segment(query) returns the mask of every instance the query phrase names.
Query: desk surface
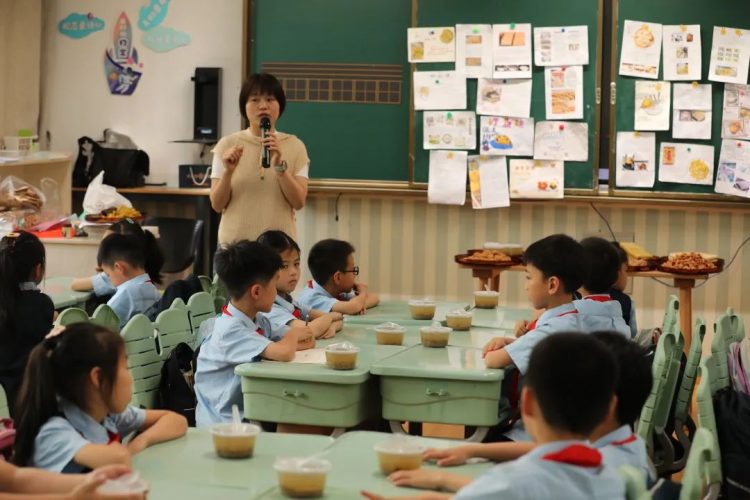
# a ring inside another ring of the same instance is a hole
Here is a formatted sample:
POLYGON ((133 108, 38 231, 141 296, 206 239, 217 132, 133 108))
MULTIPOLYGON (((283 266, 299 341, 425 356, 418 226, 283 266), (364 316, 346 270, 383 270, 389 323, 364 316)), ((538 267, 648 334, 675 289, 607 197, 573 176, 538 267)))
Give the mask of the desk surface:
POLYGON ((483 382, 492 381, 499 381, 503 379, 504 369, 486 369, 481 349, 472 347, 462 347, 450 345, 444 348, 432 348, 416 345, 395 355, 372 364, 371 373, 378 375, 421 378, 431 378, 443 380, 458 380, 483 382))
MULTIPOLYGON (((385 322, 395 322, 405 326, 410 325, 425 326, 430 324, 434 321, 445 321, 446 313, 456 309, 464 309, 472 304, 470 300, 465 302, 437 302, 436 312, 433 320, 416 320, 411 318, 408 302, 404 300, 394 301, 387 301, 369 310, 364 315, 350 316, 345 316, 345 324, 360 325, 374 325, 385 322)), ((473 317, 472 326, 476 327, 512 330, 519 319, 530 319, 532 313, 531 309, 524 309, 499 307, 495 309, 471 309, 473 317)))
POLYGON ((62 309, 83 304, 90 298, 91 292, 78 292, 71 290, 70 286, 74 278, 57 276, 55 277, 48 277, 43 280, 40 287, 44 293, 48 295, 52 300, 56 309, 62 309))

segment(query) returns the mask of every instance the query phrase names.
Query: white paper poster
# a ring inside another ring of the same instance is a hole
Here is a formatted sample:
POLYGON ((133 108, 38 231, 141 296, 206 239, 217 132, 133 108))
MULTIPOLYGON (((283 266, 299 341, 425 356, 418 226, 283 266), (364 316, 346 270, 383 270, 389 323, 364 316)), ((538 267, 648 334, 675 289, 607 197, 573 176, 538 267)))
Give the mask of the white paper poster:
POLYGON ((674 84, 672 138, 699 139, 710 139, 712 123, 712 84, 702 84, 674 84))
POLYGON ((589 61, 588 46, 588 26, 554 27, 534 27, 534 63, 538 66, 588 65, 589 61))
POLYGON ((510 163, 509 171, 510 195, 512 199, 563 199, 564 187, 564 161, 552 161, 521 159, 512 159, 510 163))
POLYGON ((462 74, 467 78, 478 78, 491 77, 493 72, 492 59, 492 26, 488 24, 484 25, 469 25, 461 24, 456 26, 456 61, 455 68, 457 73, 462 74))
POLYGON ((746 141, 732 140, 723 140, 721 147, 715 189, 717 193, 746 197, 750 197, 750 142, 746 141))
POLYGON ((461 75, 454 71, 422 72, 416 70, 413 74, 414 100, 415 110, 440 110, 465 109, 467 105, 467 87, 465 78, 461 75))
POLYGON ((658 79, 662 42, 662 24, 625 20, 623 30, 619 70, 619 75, 658 79))
POLYGON ((561 67, 545 67, 545 85, 546 119, 583 119, 583 66, 563 66, 561 67))
POLYGON ((708 185, 713 185, 714 147, 708 145, 681 143, 670 143, 666 142, 660 144, 659 182, 666 182, 708 185))
POLYGON ((746 84, 748 77, 748 65, 750 61, 750 31, 740 29, 714 26, 708 80, 720 82, 746 84))
POLYGON ((534 159, 543 160, 588 161, 588 124, 583 122, 542 121, 536 123, 534 138, 534 159))
POLYGON ((616 147, 616 187, 646 187, 650 188, 654 186, 656 169, 655 154, 656 147, 655 140, 655 134, 651 132, 618 132, 616 147))
POLYGON ((493 37, 492 41, 493 59, 493 78, 531 78, 532 59, 531 44, 531 24, 518 24, 513 23, 493 25, 493 37))
POLYGON ((664 75, 664 80, 690 80, 697 81, 701 79, 701 46, 700 25, 663 25, 664 75))
POLYGON ((670 102, 671 86, 669 82, 655 82, 640 80, 635 82, 635 111, 634 126, 635 130, 669 130, 670 122, 670 102))
POLYGON ((529 156, 533 154, 534 140, 534 118, 513 118, 493 116, 480 116, 480 153, 484 155, 523 156, 529 156))
POLYGON ((725 84, 724 89, 722 127, 722 138, 733 138, 746 139, 750 138, 750 86, 737 84, 725 84))
POLYGON ((468 172, 472 205, 476 209, 484 209, 510 206, 507 165, 505 156, 492 156, 476 155, 468 157, 468 172))
POLYGON ((408 44, 408 61, 411 63, 434 62, 451 62, 455 61, 455 27, 408 28, 407 32, 408 44))
POLYGON ((438 150, 430 152, 430 157, 428 187, 428 203, 439 204, 462 205, 466 202, 467 162, 468 153, 464 151, 449 151, 438 150))
POLYGON ((531 100, 532 84, 532 79, 479 79, 477 87, 477 105, 476 110, 477 114, 514 117, 529 117, 531 100))
POLYGON ((475 113, 470 111, 424 111, 423 116, 423 149, 476 149, 476 134, 475 113))

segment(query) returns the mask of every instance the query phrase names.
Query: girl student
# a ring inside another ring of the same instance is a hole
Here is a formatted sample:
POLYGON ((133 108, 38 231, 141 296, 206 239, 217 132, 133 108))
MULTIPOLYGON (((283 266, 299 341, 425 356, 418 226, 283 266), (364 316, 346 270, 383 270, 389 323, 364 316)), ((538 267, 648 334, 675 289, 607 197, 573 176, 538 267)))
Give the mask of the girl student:
POLYGON ((131 456, 153 444, 177 438, 185 434, 187 427, 186 418, 167 410, 144 410, 130 405, 133 380, 128 370, 124 342, 119 335, 103 327, 88 323, 78 323, 68 327, 58 334, 47 338, 32 350, 19 394, 17 410, 18 414, 14 461, 17 465, 28 465, 57 472, 74 473, 110 464, 130 464, 131 456), (133 432, 139 433, 125 445, 124 439, 133 432))

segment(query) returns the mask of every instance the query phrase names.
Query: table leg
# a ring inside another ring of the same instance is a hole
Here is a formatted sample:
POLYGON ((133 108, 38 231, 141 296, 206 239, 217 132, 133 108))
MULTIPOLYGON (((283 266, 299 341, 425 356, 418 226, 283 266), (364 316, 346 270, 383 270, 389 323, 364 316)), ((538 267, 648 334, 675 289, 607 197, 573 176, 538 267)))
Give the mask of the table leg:
POLYGON ((390 429, 393 434, 406 434, 402 426, 402 422, 401 421, 393 420, 389 420, 389 425, 390 429))
POLYGON ((487 435, 489 431, 489 427, 477 427, 474 433, 465 440, 469 442, 481 443, 487 435))
POLYGON ((500 277, 501 273, 497 272, 494 276, 493 274, 492 281, 491 290, 500 292, 499 291, 500 281, 500 277))
POLYGON ((690 349, 692 338, 692 328, 693 324, 692 313, 692 290, 695 285, 695 279, 674 279, 674 286, 679 289, 679 297, 680 303, 679 307, 680 317, 680 326, 684 339, 684 350, 687 354, 690 349))

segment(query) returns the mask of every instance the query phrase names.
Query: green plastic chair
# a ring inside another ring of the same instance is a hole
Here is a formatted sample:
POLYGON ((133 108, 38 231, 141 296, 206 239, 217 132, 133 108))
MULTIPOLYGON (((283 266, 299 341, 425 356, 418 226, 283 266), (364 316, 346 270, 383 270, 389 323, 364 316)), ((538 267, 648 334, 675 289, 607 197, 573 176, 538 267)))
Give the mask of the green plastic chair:
POLYGON ((718 499, 722 478, 720 456, 718 443, 713 433, 705 428, 699 428, 695 434, 692 446, 681 482, 680 500, 708 499, 718 499))
POLYGON ((718 365, 714 355, 703 358, 699 364, 698 376, 700 379, 696 392, 696 396, 698 407, 698 414, 700 427, 706 428, 715 435, 717 431, 716 420, 713 405, 713 395, 719 390, 729 386, 729 380, 720 378, 718 365))
POLYGON ((157 333, 161 359, 166 360, 175 346, 182 342, 192 346, 193 340, 193 336, 187 310, 177 307, 163 311, 158 315, 154 325, 157 333))
POLYGON ((111 307, 106 304, 101 304, 96 309, 91 317, 91 321, 96 324, 107 328, 115 332, 120 332, 120 320, 118 315, 111 307))
POLYGON ((212 283, 211 294, 214 299, 215 311, 218 314, 222 312, 223 306, 227 303, 229 295, 223 283, 219 279, 217 274, 214 278, 212 283))
POLYGON ((210 294, 213 286, 211 278, 207 276, 201 276, 203 275, 197 277, 201 285, 203 291, 208 293, 210 294))
POLYGON ((6 393, 1 384, 0 387, 0 418, 10 418, 9 404, 8 402, 6 393))
POLYGON ((618 472, 625 485, 625 496, 626 500, 648 500, 652 498, 646 486, 646 479, 641 471, 630 465, 625 465, 618 467, 618 472))
POLYGON ((64 310, 59 314, 57 319, 55 323, 56 326, 67 326, 71 325, 75 323, 84 322, 89 322, 90 319, 87 313, 82 309, 73 307, 64 310))
POLYGON ((729 381, 730 377, 728 363, 728 357, 730 345, 734 342, 741 342, 744 337, 744 325, 741 318, 735 314, 731 308, 728 308, 725 314, 719 317, 714 325, 715 334, 711 346, 711 352, 717 366, 719 378, 729 381))
POLYGON ((689 409, 695 387, 696 377, 702 354, 702 346, 706 331, 705 321, 700 317, 695 320, 693 331, 693 339, 688 355, 682 380, 678 392, 677 401, 675 406, 674 421, 675 434, 683 448, 684 452, 674 463, 670 471, 675 472, 684 468, 686 463, 692 440, 696 430, 696 425, 689 413, 689 409))
POLYGON ((216 317, 215 305, 213 299, 210 294, 204 292, 200 292, 191 296, 187 305, 190 315, 190 322, 194 339, 197 339, 200 327, 203 322, 212 318, 216 317))
POLYGON ((123 328, 121 332, 128 358, 128 367, 133 379, 133 393, 132 404, 147 409, 155 408, 158 401, 158 390, 163 362, 158 352, 156 334, 154 326, 144 314, 136 314, 123 328))
POLYGON ((637 433, 646 442, 648 450, 653 455, 653 459, 658 475, 668 471, 674 461, 674 448, 665 430, 668 422, 670 408, 673 400, 679 375, 680 361, 683 352, 684 340, 677 324, 679 302, 676 297, 670 296, 663 323, 662 332, 657 345, 652 367, 653 383, 651 391, 643 408, 637 427, 637 433), (654 441, 658 441, 660 453, 654 454, 654 441))

